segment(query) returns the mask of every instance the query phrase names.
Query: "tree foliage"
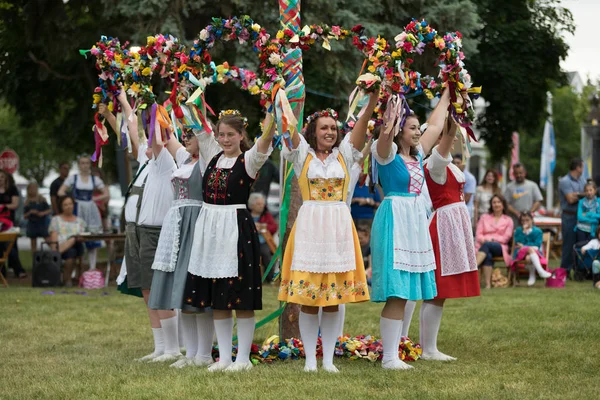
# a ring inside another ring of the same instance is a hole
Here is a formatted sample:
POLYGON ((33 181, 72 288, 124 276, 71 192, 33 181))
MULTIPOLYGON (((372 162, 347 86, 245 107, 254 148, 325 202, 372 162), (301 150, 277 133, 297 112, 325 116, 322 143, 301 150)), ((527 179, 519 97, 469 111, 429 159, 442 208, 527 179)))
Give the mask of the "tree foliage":
POLYGON ((560 1, 546 0, 507 0, 500 2, 492 0, 476 0, 480 17, 484 23, 479 35, 479 55, 469 63, 476 84, 483 86, 483 96, 489 103, 478 123, 491 155, 493 161, 497 161, 509 155, 512 131, 536 132, 546 108, 546 92, 551 89, 552 82, 566 83, 558 62, 567 56, 568 47, 561 35, 565 32, 573 32, 574 28, 571 13, 560 6, 560 1))
MULTIPOLYGON (((116 36, 133 44, 144 44, 146 36, 158 33, 171 33, 189 45, 212 17, 248 14, 272 33, 280 27, 278 1, 223 0, 218 2, 203 0, 45 0, 0 0, 0 97, 5 99, 25 130, 44 140, 48 147, 63 149, 70 156, 93 150, 91 96, 97 81, 93 60, 81 57, 77 50, 90 48, 101 35, 116 36)), ((413 17, 426 19, 440 32, 460 30, 463 34, 467 65, 476 84, 483 84, 484 96, 490 105, 481 125, 494 157, 505 155, 512 130, 531 127, 542 116, 549 79, 560 80, 559 60, 565 56, 567 48, 559 34, 570 29, 570 13, 553 8, 553 0, 524 1, 520 0, 441 0, 434 2, 407 0, 312 0, 302 2, 302 24, 319 23, 349 27, 359 23, 365 26, 369 35, 381 34, 391 41, 413 17)), ((306 108, 309 112, 329 106, 343 111, 362 63, 361 55, 347 42, 332 43, 333 52, 317 47, 304 53, 304 71, 307 90, 306 108)), ((206 98, 214 109, 237 108, 249 116, 251 128, 262 114, 256 100, 232 84, 210 86, 206 98)), ((251 47, 219 42, 212 53, 216 61, 228 61, 232 64, 252 68, 258 64, 251 47)), ((424 59, 418 67, 424 72, 434 73, 433 60, 424 59)), ((167 87, 158 85, 156 90, 164 100, 167 87)), ((422 97, 415 103, 427 103, 422 97)))

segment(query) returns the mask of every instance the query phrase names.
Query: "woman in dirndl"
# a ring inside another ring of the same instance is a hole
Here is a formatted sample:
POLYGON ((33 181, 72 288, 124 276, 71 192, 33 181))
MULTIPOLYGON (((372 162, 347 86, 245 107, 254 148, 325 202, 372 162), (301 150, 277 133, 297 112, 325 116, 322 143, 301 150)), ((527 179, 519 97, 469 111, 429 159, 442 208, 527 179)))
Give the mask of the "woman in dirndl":
POLYGON ((447 122, 439 144, 433 150, 425 165, 425 177, 435 211, 430 221, 429 227, 436 263, 435 275, 437 291, 437 296, 431 300, 425 300, 420 311, 420 341, 423 351, 421 358, 425 360, 450 361, 457 359, 437 350, 437 339, 442 316, 443 307, 446 299, 480 296, 479 278, 470 216, 464 200, 465 174, 452 162, 451 149, 457 141, 456 134, 457 126, 452 118, 447 118, 447 122))
POLYGON ((396 135, 390 125, 393 121, 384 121, 384 126, 378 140, 372 144, 372 153, 378 173, 378 180, 382 187, 385 197, 377 211, 373 222, 371 238, 372 266, 372 301, 377 302, 386 302, 380 317, 380 327, 384 350, 382 365, 385 369, 406 369, 413 368, 399 359, 398 349, 401 338, 404 310, 407 300, 432 300, 437 294, 435 279, 435 259, 428 227, 427 206, 423 194, 425 177, 423 169, 423 156, 431 150, 443 128, 446 111, 450 103, 449 92, 445 90, 428 121, 428 129, 421 135, 418 118, 414 113, 410 112, 401 119, 400 130, 396 135))
MULTIPOLYGON (((72 189, 72 196, 75 200, 75 215, 85 221, 88 231, 92 233, 100 233, 103 229, 101 215, 96 202, 109 199, 109 192, 102 179, 91 174, 91 160, 89 156, 80 156, 78 162, 79 174, 69 176, 63 183, 58 192, 59 197, 66 195, 68 190, 72 189), (99 191, 99 194, 94 195, 94 191, 99 191)), ((91 270, 96 269, 97 253, 97 248, 101 247, 101 242, 94 241, 84 243, 88 253, 89 266, 91 270)))
POLYGON ((262 310, 262 292, 260 268, 260 243, 253 219, 246 205, 250 194, 250 189, 260 169, 272 151, 271 143, 274 132, 271 114, 267 115, 264 122, 270 128, 251 148, 248 144, 246 129, 247 121, 237 110, 228 110, 220 113, 216 129, 216 139, 205 132, 196 132, 201 157, 205 160, 210 160, 203 174, 202 189, 204 202, 195 226, 183 304, 201 308, 212 307, 214 323, 219 349, 219 361, 209 367, 209 371, 227 370, 231 373, 251 369, 250 353, 255 327, 254 310, 262 310), (237 316, 238 349, 236 361, 232 363, 233 309, 237 316))
POLYGON ((320 327, 323 352, 323 370, 330 372, 339 372, 332 362, 340 325, 339 305, 367 301, 369 296, 359 240, 349 209, 346 203, 350 181, 349 171, 352 165, 362 157, 361 151, 364 145, 368 121, 374 110, 378 97, 377 93, 371 95, 367 108, 357 122, 352 132, 342 140, 337 123, 337 113, 330 109, 315 113, 308 118, 304 136, 296 135, 292 137, 291 148, 284 147, 283 156, 292 163, 297 176, 303 202, 287 242, 282 267, 279 300, 303 305, 298 320, 306 358, 304 371, 317 371, 316 349, 320 327), (324 307, 320 325, 318 315, 319 307, 324 307))
POLYGON ((199 156, 198 140, 192 130, 186 130, 182 136, 183 146, 178 141, 175 135, 171 135, 166 146, 178 167, 173 173, 171 181, 174 198, 172 205, 164 219, 152 268, 154 270, 148 306, 152 309, 161 310, 183 310, 180 315, 183 340, 186 350, 185 357, 171 365, 177 368, 193 365, 205 365, 212 364, 212 345, 214 333, 214 326, 212 318, 212 311, 186 305, 183 301, 195 225, 202 206, 202 174, 205 164, 199 156))

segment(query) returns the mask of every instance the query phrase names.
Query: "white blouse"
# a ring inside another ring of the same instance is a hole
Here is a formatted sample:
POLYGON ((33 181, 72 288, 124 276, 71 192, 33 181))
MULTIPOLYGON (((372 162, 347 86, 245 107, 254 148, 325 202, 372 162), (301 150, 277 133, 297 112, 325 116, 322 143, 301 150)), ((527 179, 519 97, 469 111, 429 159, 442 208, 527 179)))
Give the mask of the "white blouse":
POLYGON ((300 135, 300 142, 297 148, 290 150, 287 146, 283 146, 282 153, 285 159, 293 163, 294 171, 298 177, 301 175, 306 160, 309 154, 313 155, 308 168, 308 178, 345 178, 344 170, 338 160, 338 155, 341 154, 349 174, 354 163, 358 161, 362 158, 362 153, 355 148, 350 141, 350 133, 342 141, 338 147, 334 148, 325 160, 321 161, 302 135, 300 135))
POLYGON ((426 162, 425 168, 427 168, 433 181, 440 185, 445 185, 447 178, 447 167, 448 165, 457 181, 460 183, 464 183, 466 181, 464 173, 455 165, 452 162, 453 158, 449 153, 445 159, 438 151, 437 145, 432 151, 431 155, 426 162))
MULTIPOLYGON (((178 167, 173 173, 172 178, 184 179, 189 179, 193 170, 195 163, 185 163, 190 159, 191 155, 183 146, 177 149, 175 156, 175 161, 178 167)), ((204 161, 201 156, 197 162, 200 163, 199 167, 200 171, 204 171, 206 167, 204 161)))
MULTIPOLYGON (((266 154, 260 152, 259 153, 256 142, 253 147, 245 152, 245 161, 244 163, 246 172, 250 177, 254 178, 257 176, 258 172, 273 151, 272 145, 270 145, 266 154)), ((200 157, 208 163, 218 154, 223 151, 213 135, 204 131, 194 130, 199 143, 200 157)), ((233 167, 238 157, 226 157, 223 153, 217 162, 216 167, 223 169, 229 169, 233 167)), ((208 164, 202 166, 204 172, 208 166, 208 164)))

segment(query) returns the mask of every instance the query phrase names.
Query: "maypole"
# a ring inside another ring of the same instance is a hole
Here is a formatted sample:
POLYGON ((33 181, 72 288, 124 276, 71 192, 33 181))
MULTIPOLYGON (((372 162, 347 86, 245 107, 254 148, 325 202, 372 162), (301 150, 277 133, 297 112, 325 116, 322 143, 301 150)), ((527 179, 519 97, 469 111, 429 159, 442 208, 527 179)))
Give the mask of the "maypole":
MULTIPOLYGON (((301 204, 301 198, 298 184, 291 164, 282 159, 280 164, 282 173, 282 187, 280 223, 281 252, 280 258, 282 261, 286 242, 301 204)), ((296 48, 288 51, 285 55, 284 62, 283 75, 286 81, 286 95, 298 121, 297 133, 301 130, 303 121, 305 90, 302 69, 302 49, 296 48)), ((279 0, 280 21, 281 29, 290 29, 296 34, 300 29, 300 6, 301 0, 279 0)), ((280 338, 286 338, 299 337, 298 317, 300 306, 293 304, 287 304, 280 320, 280 338)))

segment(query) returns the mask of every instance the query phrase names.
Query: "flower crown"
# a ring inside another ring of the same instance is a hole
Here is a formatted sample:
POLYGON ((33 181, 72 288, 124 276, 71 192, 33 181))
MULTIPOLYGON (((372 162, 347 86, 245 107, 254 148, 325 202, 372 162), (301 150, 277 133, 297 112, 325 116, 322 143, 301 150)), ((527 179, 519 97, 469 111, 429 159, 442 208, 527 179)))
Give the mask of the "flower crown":
POLYGON ((308 116, 305 123, 309 124, 313 121, 319 118, 324 117, 331 117, 337 121, 338 117, 338 113, 334 110, 330 108, 324 110, 316 112, 308 116))
POLYGON ((219 119, 220 120, 225 116, 235 116, 239 117, 243 120, 245 129, 248 125, 248 119, 242 115, 240 111, 233 109, 229 109, 227 110, 222 110, 219 114, 218 120, 219 119))

